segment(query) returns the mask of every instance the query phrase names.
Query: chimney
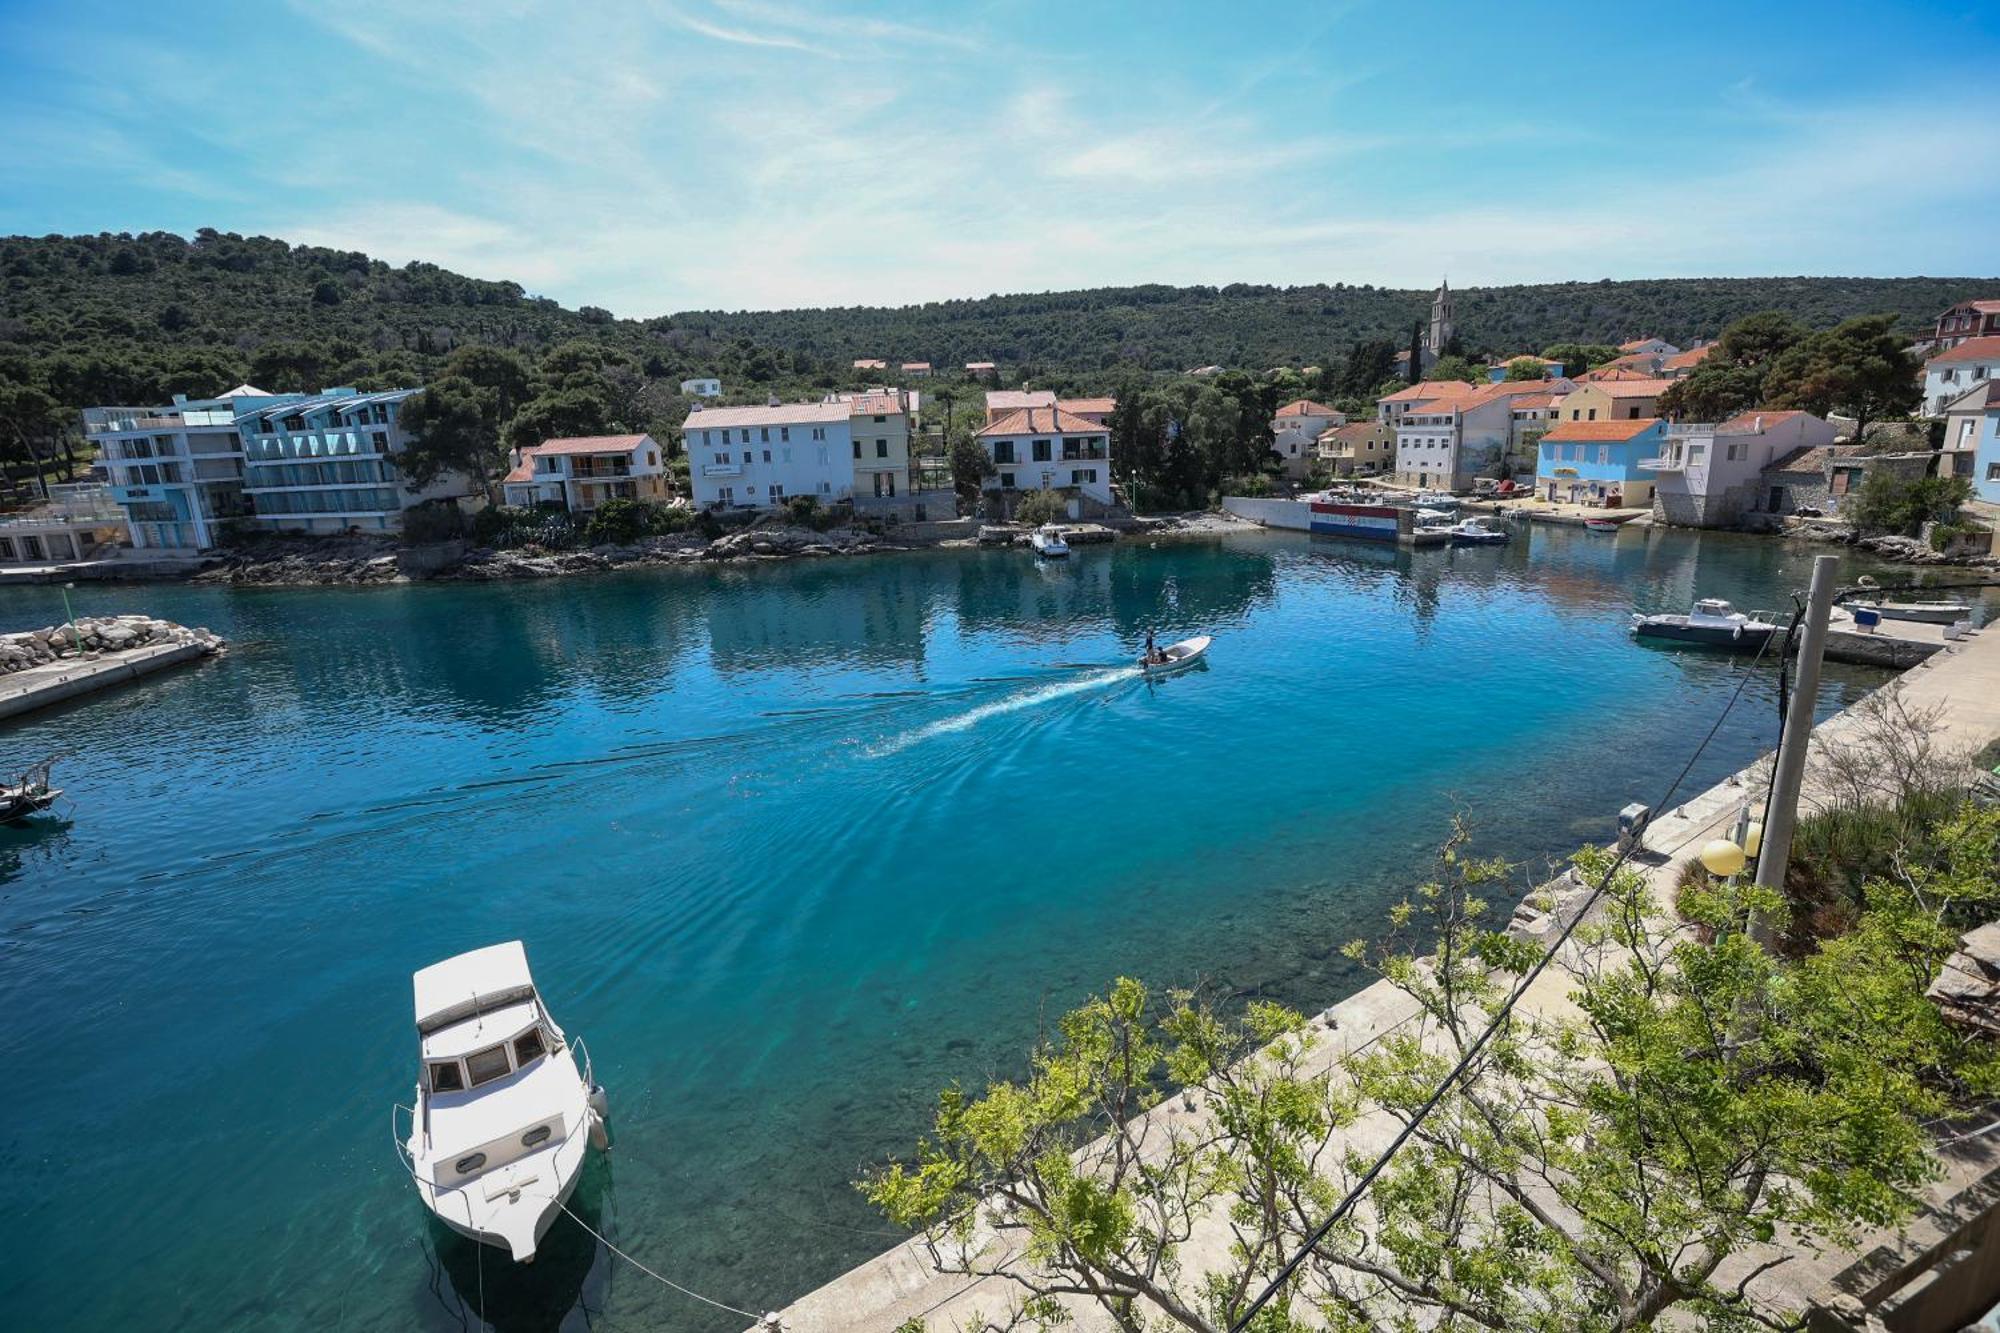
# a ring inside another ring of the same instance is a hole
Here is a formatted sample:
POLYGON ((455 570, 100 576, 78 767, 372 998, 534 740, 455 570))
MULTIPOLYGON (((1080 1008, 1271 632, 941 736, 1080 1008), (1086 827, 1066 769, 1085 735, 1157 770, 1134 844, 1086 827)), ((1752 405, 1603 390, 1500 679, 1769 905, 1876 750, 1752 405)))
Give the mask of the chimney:
POLYGON ((773 408, 781 406, 781 398, 775 393, 770 393, 767 399, 767 406, 773 408))

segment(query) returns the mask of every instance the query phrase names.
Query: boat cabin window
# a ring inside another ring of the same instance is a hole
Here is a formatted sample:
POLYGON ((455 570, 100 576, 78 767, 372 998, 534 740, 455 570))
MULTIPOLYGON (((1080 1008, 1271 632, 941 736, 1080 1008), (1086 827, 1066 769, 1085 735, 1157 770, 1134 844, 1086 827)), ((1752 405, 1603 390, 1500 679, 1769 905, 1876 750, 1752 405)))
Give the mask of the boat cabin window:
POLYGON ((460 1067, 456 1061, 433 1062, 429 1067, 430 1071, 430 1084, 432 1092, 446 1092, 464 1090, 464 1082, 460 1067))
POLYGON ((506 1047, 502 1045, 476 1052, 468 1056, 465 1062, 471 1085, 476 1087, 504 1076, 511 1072, 506 1047))
POLYGON ((534 1148, 545 1142, 551 1137, 552 1128, 546 1124, 535 1127, 524 1134, 521 1139, 522 1146, 529 1148, 534 1148))
POLYGON ((546 1049, 540 1028, 534 1028, 516 1038, 514 1042, 515 1063, 517 1067, 524 1067, 545 1053, 546 1049))

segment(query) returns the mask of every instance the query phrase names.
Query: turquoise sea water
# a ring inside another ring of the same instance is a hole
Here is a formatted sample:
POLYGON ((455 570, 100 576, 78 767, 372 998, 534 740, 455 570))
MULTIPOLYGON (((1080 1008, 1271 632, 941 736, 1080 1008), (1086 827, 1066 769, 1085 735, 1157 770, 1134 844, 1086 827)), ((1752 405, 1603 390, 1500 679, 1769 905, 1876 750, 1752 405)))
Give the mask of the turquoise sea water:
MULTIPOLYGON (((1018 553, 958 552, 486 586, 307 591, 83 587, 78 612, 140 610, 218 629, 235 645, 226 659, 0 729, 0 768, 66 745, 70 822, 0 832, 0 1003, 11 1057, 0 1144, 0 1326, 25 1329, 472 1328, 734 1328, 743 1323, 656 1287, 563 1220, 530 1270, 432 1229, 391 1151, 389 1108, 414 1082, 409 973, 461 949, 520 936, 558 1021, 587 1040, 611 1099, 615 1152, 590 1166, 579 1207, 622 1246, 678 1281, 747 1309, 774 1308, 894 1241, 846 1182, 916 1136, 938 1086, 1014 1072, 1042 1020, 1122 972, 1165 984, 1202 979, 1319 1008, 1357 985, 1337 946, 1371 929, 1461 807, 1486 847, 1536 866, 1610 830, 1619 805, 1657 799, 1737 681, 1730 659, 1639 647, 1624 630, 1628 610, 1684 609, 1698 593, 1770 608, 1803 583, 1809 557, 1780 543, 1687 534, 1534 529, 1506 548, 1408 553, 1280 535, 1084 551, 1055 568, 1018 553), (1216 634, 1210 669, 1151 686, 1126 667, 1146 631, 1216 634)), ((1773 684, 1756 679, 1681 794, 1699 791, 1775 740, 1773 684)), ((0 628, 59 618, 53 589, 0 591, 0 628)), ((1819 706, 1838 708, 1880 677, 1833 667, 1819 706)))

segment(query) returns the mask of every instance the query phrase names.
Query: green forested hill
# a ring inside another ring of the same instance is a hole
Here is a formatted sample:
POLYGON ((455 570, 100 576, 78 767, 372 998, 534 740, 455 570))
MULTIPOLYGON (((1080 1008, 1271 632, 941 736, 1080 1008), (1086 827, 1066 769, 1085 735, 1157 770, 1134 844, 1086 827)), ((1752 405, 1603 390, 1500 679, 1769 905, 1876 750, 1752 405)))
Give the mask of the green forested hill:
MULTIPOLYGON (((1214 363, 1236 368, 1322 365, 1332 385, 1350 348, 1369 338, 1406 346, 1412 322, 1428 315, 1430 292, 1359 286, 1126 287, 937 302, 905 307, 690 313, 618 320, 599 307, 564 308, 511 282, 471 279, 422 262, 395 268, 366 255, 204 230, 191 239, 168 233, 0 238, 0 453, 28 456, 74 436, 81 406, 162 402, 175 392, 206 395, 246 380, 272 391, 310 390, 339 382, 365 388, 427 383, 448 371, 489 395, 478 408, 513 433, 612 426, 670 432, 685 413, 677 382, 692 375, 720 375, 732 399, 853 385, 856 357, 933 361, 947 375, 969 360, 997 360, 1003 379, 1081 388, 1214 363), (466 350, 504 349, 497 361, 466 350)), ((1911 334, 1957 299, 2000 293, 2000 279, 1800 278, 1597 282, 1462 290, 1455 295, 1458 326, 1466 354, 1534 352, 1557 342, 1611 342, 1646 334, 1686 343, 1749 313, 1774 308, 1820 328, 1856 314, 1893 311, 1911 334)))
MULTIPOLYGON (((740 336, 844 365, 854 357, 930 360, 947 367, 987 359, 1076 373, 1129 362, 1148 369, 1182 369, 1212 363, 1255 369, 1335 362, 1356 339, 1383 338, 1405 344, 1413 321, 1428 318, 1431 292, 1344 285, 1281 288, 1240 284, 1222 288, 1151 286, 995 297, 894 308, 842 308, 733 313, 692 312, 674 316, 680 330, 723 338, 740 336)), ((1715 336, 1725 325, 1747 314, 1775 308, 1819 327, 1859 314, 1894 312, 1913 333, 1951 304, 1976 292, 2000 292, 2000 279, 1889 279, 1796 277, 1575 283, 1464 290, 1455 296, 1457 325, 1469 352, 1528 353, 1558 342, 1617 343, 1636 336, 1659 336, 1678 343, 1715 336)))

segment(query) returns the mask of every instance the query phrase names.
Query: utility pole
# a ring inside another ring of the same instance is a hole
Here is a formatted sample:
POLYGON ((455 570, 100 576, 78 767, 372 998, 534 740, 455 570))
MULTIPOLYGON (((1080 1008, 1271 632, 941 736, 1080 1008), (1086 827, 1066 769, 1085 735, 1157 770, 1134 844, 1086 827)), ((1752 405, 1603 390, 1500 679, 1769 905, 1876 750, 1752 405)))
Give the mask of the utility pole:
POLYGON ((1781 890, 1786 873, 1814 718, 1824 648, 1834 595, 1837 557, 1819 554, 1814 561, 1797 664, 1797 673, 1781 734, 1769 804, 1766 811, 1755 884, 1781 890))

